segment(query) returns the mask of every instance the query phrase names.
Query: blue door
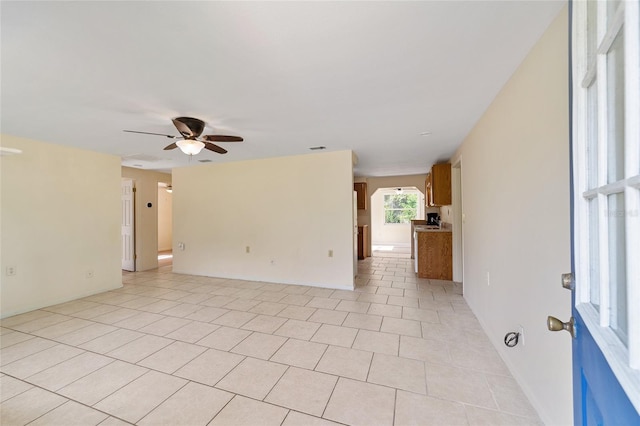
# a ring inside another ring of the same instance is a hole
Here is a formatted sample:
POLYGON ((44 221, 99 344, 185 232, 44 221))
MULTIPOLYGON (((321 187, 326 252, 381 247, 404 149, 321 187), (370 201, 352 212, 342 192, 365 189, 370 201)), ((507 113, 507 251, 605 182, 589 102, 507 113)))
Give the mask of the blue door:
MULTIPOLYGON (((563 325, 569 331, 574 324, 575 335, 573 342, 574 413, 575 425, 640 425, 640 8, 638 0, 580 1, 570 2, 571 36, 571 137, 572 273, 575 280, 565 279, 572 291, 573 319, 563 325)), ((563 329, 562 323, 549 323, 549 329, 563 329)))
POLYGON ((575 324, 577 335, 573 342, 574 390, 574 421, 576 425, 640 425, 640 415, 633 406, 629 398, 612 371, 602 352, 587 328, 579 313, 574 309, 575 324))

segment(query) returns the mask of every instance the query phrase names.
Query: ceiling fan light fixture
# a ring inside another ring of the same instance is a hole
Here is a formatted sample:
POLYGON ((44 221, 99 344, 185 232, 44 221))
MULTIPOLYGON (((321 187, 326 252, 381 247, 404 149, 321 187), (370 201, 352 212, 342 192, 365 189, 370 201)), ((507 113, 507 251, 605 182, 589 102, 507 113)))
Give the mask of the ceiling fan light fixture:
POLYGON ((188 139, 176 141, 176 145, 180 148, 180 150, 184 153, 188 155, 195 155, 199 154, 205 145, 203 142, 196 140, 188 139))

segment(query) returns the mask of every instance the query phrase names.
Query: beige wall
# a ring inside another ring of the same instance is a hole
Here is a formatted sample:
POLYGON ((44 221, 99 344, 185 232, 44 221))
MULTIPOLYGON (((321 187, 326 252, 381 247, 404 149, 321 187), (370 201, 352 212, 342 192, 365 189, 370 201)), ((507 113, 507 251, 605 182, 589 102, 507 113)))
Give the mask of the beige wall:
POLYGON ((158 251, 166 251, 172 249, 172 194, 167 192, 165 187, 158 187, 158 251))
POLYGON ((464 260, 464 296, 492 341, 546 424, 572 425, 572 394, 571 339, 567 333, 552 333, 546 330, 546 315, 567 319, 571 316, 571 294, 560 286, 560 274, 570 271, 569 150, 567 12, 565 7, 496 98, 464 142, 451 163, 461 160, 462 168, 464 260), (510 350, 502 342, 505 333, 518 329, 521 324, 524 328, 524 343, 510 350))
POLYGON ((174 248, 180 243, 185 243, 185 251, 174 249, 173 266, 175 272, 199 275, 339 288, 352 288, 354 276, 352 151, 333 152, 232 163, 203 165, 173 169, 174 248), (328 250, 333 250, 333 257, 328 256, 328 250), (246 246, 250 246, 250 253, 246 253, 246 246))
POLYGON ((171 183, 171 175, 169 174, 127 167, 121 167, 121 174, 122 178, 126 178, 133 179, 136 190, 135 199, 135 230, 136 244, 135 249, 137 258, 136 261, 136 271, 142 271, 157 268, 158 264, 157 260, 158 248, 158 182, 171 183), (148 203, 151 203, 151 207, 147 207, 148 203))
POLYGON ((0 157, 1 174, 1 224, 0 229, 1 265, 1 316, 5 317, 50 305, 121 287, 120 184, 120 161, 118 157, 25 139, 2 135, 2 146, 21 149, 23 154, 0 157), (6 276, 7 267, 16 268, 16 275, 6 276))

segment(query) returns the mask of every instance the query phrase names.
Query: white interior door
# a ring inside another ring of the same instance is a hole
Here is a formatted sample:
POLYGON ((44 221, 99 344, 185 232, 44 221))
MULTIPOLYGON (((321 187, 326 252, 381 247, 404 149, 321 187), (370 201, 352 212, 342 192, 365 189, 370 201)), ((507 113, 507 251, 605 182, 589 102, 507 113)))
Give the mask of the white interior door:
POLYGON ((135 261, 134 214, 134 196, 135 196, 133 179, 122 180, 121 205, 121 217, 122 258, 122 270, 135 271, 135 261))

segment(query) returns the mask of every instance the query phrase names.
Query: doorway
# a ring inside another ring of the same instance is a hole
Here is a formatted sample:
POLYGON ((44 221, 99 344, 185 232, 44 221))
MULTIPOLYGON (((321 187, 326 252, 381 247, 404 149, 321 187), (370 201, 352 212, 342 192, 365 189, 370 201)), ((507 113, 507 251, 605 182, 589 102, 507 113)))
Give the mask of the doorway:
POLYGON ((158 182, 157 212, 158 218, 157 222, 158 248, 158 268, 171 266, 173 258, 172 249, 172 184, 164 182, 158 182))

